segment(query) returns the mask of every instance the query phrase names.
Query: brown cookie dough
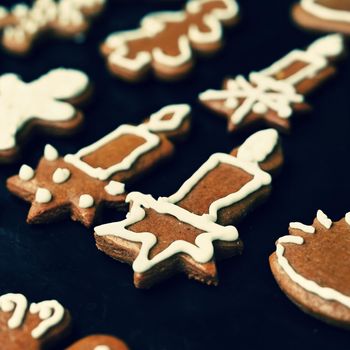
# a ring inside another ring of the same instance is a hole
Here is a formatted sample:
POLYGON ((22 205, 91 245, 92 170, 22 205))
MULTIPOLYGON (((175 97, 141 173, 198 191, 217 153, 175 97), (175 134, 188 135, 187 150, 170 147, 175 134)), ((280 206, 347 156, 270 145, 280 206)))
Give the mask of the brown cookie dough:
POLYGON ((292 16, 295 22, 300 26, 305 29, 322 32, 338 32, 346 35, 350 35, 350 2, 347 0, 302 0, 293 6, 292 12, 292 16))
POLYGON ((350 213, 345 218, 337 222, 332 222, 322 211, 318 211, 317 216, 312 226, 294 222, 290 224, 289 231, 290 235, 282 237, 276 242, 277 250, 270 257, 270 267, 275 278, 282 290, 288 297, 292 301, 305 312, 328 323, 345 328, 350 328, 350 250, 350 213))
POLYGON ((191 70, 194 64, 193 50, 203 54, 213 53, 222 46, 223 26, 231 26, 237 22, 239 9, 235 0, 189 0, 184 11, 152 13, 142 19, 140 29, 111 33, 102 45, 101 50, 106 59, 108 68, 113 75, 128 81, 138 81, 146 77, 152 69, 159 79, 168 80, 175 80, 183 77, 191 70))
POLYGON ((294 50, 267 68, 259 72, 252 72, 247 79, 240 75, 233 79, 225 79, 222 90, 207 90, 199 95, 200 102, 209 109, 228 120, 228 131, 235 132, 244 128, 260 126, 270 126, 287 133, 291 128, 290 119, 294 112, 303 112, 308 111, 310 107, 304 102, 304 96, 311 92, 336 72, 331 62, 341 56, 344 52, 343 38, 339 35, 335 34, 318 39, 305 50, 294 50))
POLYGON ((111 336, 105 335, 92 335, 78 341, 65 350, 129 350, 128 346, 124 342, 117 338, 111 336))
POLYGON ((213 155, 184 183, 176 193, 169 197, 156 200, 151 196, 136 192, 130 193, 125 200, 131 205, 125 220, 95 227, 95 238, 98 249, 115 259, 132 265, 134 272, 134 283, 137 288, 148 288, 178 272, 184 272, 188 277, 209 285, 217 285, 218 281, 216 265, 217 260, 230 257, 241 253, 243 247, 235 226, 223 226, 237 222, 257 205, 266 199, 270 191, 271 177, 270 173, 276 174, 283 162, 283 158, 276 131, 271 129, 258 132, 247 139, 241 147, 233 150, 231 154, 219 153, 213 155))
POLYGON ((36 80, 28 83, 23 82, 20 77, 14 74, 5 74, 0 77, 0 163, 11 162, 17 159, 19 155, 21 147, 32 138, 34 134, 39 132, 56 135, 68 135, 73 133, 79 127, 83 120, 83 113, 74 107, 90 98, 91 88, 89 80, 86 74, 80 71, 71 69, 58 68, 50 71, 36 80))
POLYGON ((2 37, 1 42, 3 47, 8 51, 15 54, 22 55, 28 53, 38 41, 44 37, 53 36, 57 36, 67 38, 72 38, 87 31, 93 18, 103 11, 106 0, 89 0, 84 2, 73 0, 34 0, 32 7, 25 4, 18 4, 9 9, 0 5, 0 31, 2 31, 2 37))
POLYGON ((46 146, 43 157, 35 170, 25 164, 20 168, 19 174, 8 179, 7 186, 12 193, 32 204, 28 216, 27 221, 34 224, 51 222, 68 215, 88 227, 92 224, 104 206, 108 206, 124 210, 126 209, 125 199, 126 195, 124 186, 152 169, 162 161, 171 156, 174 151, 174 146, 173 142, 182 139, 188 134, 190 126, 190 107, 186 105, 169 105, 154 114, 143 123, 137 126, 129 125, 122 125, 112 132, 93 144, 82 149, 74 155, 59 156, 57 151, 51 146, 46 146))

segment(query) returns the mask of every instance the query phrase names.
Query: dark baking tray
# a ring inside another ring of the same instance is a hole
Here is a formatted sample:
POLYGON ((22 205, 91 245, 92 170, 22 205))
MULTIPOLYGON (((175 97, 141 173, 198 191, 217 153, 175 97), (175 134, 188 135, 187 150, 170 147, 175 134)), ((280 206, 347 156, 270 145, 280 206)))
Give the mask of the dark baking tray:
MULTIPOLYGON (((179 275, 148 291, 135 290, 132 281, 132 269, 109 258, 95 248, 92 231, 70 221, 40 226, 29 226, 24 222, 29 206, 9 194, 5 188, 5 179, 18 171, 19 165, 1 166, 0 207, 0 293, 22 292, 32 301, 56 298, 71 311, 74 321, 74 331, 70 340, 96 332, 110 333, 125 339, 133 350, 271 349, 349 349, 350 334, 325 324, 306 315, 298 309, 281 293, 270 272, 268 258, 278 237, 287 233, 288 222, 294 220, 311 223, 318 207, 322 209, 334 220, 341 218, 350 208, 349 170, 350 126, 350 61, 346 58, 339 66, 339 74, 307 99, 314 107, 313 112, 294 121, 291 135, 282 137, 286 160, 282 174, 275 182, 271 198, 238 226, 245 248, 243 255, 219 263, 220 283, 218 287, 208 287, 179 275)), ((113 30, 134 28, 142 16, 151 11, 180 8, 180 3, 162 2, 111 2, 108 10, 96 23, 83 42, 63 41, 50 41, 40 46, 28 58, 16 58, 1 52, 0 73, 15 72, 30 80, 57 66, 73 67, 86 71, 95 83, 94 99, 86 110, 86 125, 78 136, 65 139, 38 136, 29 144, 23 157, 25 163, 35 167, 46 143, 53 143, 62 153, 73 152, 106 134, 122 123, 137 123, 166 104, 185 102, 193 105, 193 131, 190 139, 179 147, 174 158, 143 179, 129 188, 158 196, 171 194, 214 152, 230 150, 249 134, 227 135, 225 122, 199 106, 196 100, 198 93, 208 88, 218 88, 226 75, 244 74, 266 67, 292 49, 305 46, 318 36, 300 30, 290 21, 289 12, 292 0, 245 0, 241 2, 242 20, 238 26, 226 32, 226 47, 214 57, 199 60, 192 75, 180 83, 163 83, 153 80, 137 85, 129 85, 110 76, 97 49, 99 43, 113 30)), ((121 219, 123 215, 108 212, 102 221, 121 219)))

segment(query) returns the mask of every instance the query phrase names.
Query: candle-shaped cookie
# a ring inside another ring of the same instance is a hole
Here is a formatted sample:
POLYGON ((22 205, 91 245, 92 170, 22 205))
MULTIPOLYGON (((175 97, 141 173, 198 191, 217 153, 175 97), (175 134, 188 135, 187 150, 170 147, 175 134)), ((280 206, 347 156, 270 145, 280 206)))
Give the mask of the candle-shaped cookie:
POLYGON ((271 126, 283 131, 290 131, 290 119, 294 112, 308 111, 309 107, 304 101, 304 96, 311 92, 336 72, 332 62, 344 54, 344 44, 343 39, 338 33, 318 39, 304 50, 294 50, 267 68, 259 72, 251 72, 248 79, 240 75, 233 79, 225 79, 222 90, 207 90, 199 95, 200 102, 205 106, 219 115, 225 117, 228 121, 228 131, 234 132, 240 129, 261 124, 271 126))
POLYGON ((95 237, 98 248, 115 259, 132 264, 134 272, 134 285, 139 288, 147 288, 177 272, 183 272, 189 277, 207 284, 217 284, 216 259, 225 258, 241 253, 242 248, 237 229, 233 226, 225 226, 238 221, 268 196, 272 179, 270 173, 274 173, 280 168, 283 158, 279 145, 277 132, 271 128, 257 133, 247 139, 245 143, 230 154, 220 153, 212 155, 171 197, 155 199, 151 196, 136 192, 130 193, 125 200, 131 205, 125 220, 95 227, 95 237))
POLYGON ((190 107, 186 105, 168 105, 152 115, 143 123, 137 126, 131 125, 122 125, 93 144, 83 148, 75 154, 69 154, 64 157, 60 157, 56 149, 49 145, 45 147, 44 156, 35 170, 24 164, 20 169, 19 174, 8 179, 7 186, 11 192, 31 203, 27 221, 31 223, 40 223, 53 221, 64 215, 70 214, 71 218, 79 221, 89 227, 93 222, 100 209, 104 206, 111 206, 121 209, 125 208, 125 191, 124 184, 132 181, 157 165, 163 160, 171 156, 174 150, 173 142, 184 137, 188 133, 190 125, 190 107))

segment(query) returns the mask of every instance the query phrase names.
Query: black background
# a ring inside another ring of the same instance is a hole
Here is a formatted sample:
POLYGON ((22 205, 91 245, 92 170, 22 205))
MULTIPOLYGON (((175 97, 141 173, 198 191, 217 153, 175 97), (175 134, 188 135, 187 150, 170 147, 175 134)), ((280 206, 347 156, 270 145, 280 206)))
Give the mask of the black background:
MULTIPOLYGON (((312 113, 294 121, 292 135, 282 137, 286 159, 282 175, 274 182, 274 191, 268 203, 258 209, 238 226, 246 247, 242 256, 219 263, 220 285, 216 288, 189 281, 183 276, 178 276, 147 291, 135 290, 132 281, 132 269, 109 258, 95 248, 92 231, 68 220, 60 223, 41 226, 29 226, 24 222, 29 206, 8 193, 5 187, 5 179, 18 171, 19 165, 0 167, 0 293, 21 292, 33 301, 56 298, 71 311, 74 321, 74 331, 70 341, 95 332, 109 333, 121 337, 135 350, 222 349, 295 348, 344 349, 349 347, 349 333, 324 324, 306 315, 298 309, 281 293, 270 272, 268 258, 278 237, 287 233, 288 222, 295 220, 310 224, 319 207, 337 221, 349 210, 349 188, 350 66, 349 58, 338 65, 340 74, 307 99, 315 107, 312 113)), ((25 80, 31 80, 58 66, 77 68, 88 73, 96 87, 94 97, 86 112, 86 125, 78 136, 65 139, 38 137, 29 144, 23 157, 24 162, 34 167, 39 159, 46 143, 52 143, 62 154, 73 152, 96 140, 123 123, 137 123, 166 104, 189 103, 193 106, 193 132, 187 143, 180 145, 174 159, 128 189, 160 196, 171 195, 213 152, 228 152, 249 134, 231 136, 226 133, 226 123, 201 107, 196 101, 198 93, 208 88, 219 88, 225 75, 245 74, 264 68, 294 48, 303 48, 318 36, 297 29, 288 16, 292 0, 241 0, 242 20, 238 26, 226 32, 226 47, 214 57, 199 60, 191 76, 183 82, 163 83, 153 80, 137 85, 131 85, 113 78, 106 69, 97 49, 99 43, 112 31, 136 27, 141 17, 151 11, 180 8, 182 2, 154 1, 141 4, 131 1, 120 4, 112 0, 105 14, 101 16, 83 42, 52 40, 40 46, 27 58, 16 58, 0 52, 0 73, 13 72, 22 75, 25 80)), ((110 212, 104 218, 104 223, 124 216, 110 212)))

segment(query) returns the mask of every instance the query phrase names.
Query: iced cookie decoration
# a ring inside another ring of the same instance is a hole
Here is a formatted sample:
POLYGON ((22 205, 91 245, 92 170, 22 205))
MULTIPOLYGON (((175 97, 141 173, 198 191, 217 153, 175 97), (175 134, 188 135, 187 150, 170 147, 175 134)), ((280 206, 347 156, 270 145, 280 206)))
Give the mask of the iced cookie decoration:
POLYGON ((235 0, 190 0, 183 11, 153 13, 143 18, 138 29, 113 33, 109 35, 101 47, 101 51, 106 58, 107 65, 111 73, 125 80, 132 81, 138 81, 146 77, 149 72, 153 71, 158 78, 165 80, 172 80, 181 78, 192 69, 194 62, 193 52, 208 54, 217 51, 222 44, 223 36, 223 26, 231 26, 237 22, 239 9, 235 0))
POLYGON ((341 327, 350 328, 350 213, 346 214, 345 218, 337 222, 333 222, 320 209, 312 225, 307 225, 297 222, 290 223, 289 230, 289 235, 281 237, 276 243, 276 252, 270 256, 270 264, 274 277, 283 291, 296 305, 309 314, 325 321, 341 327))
POLYGON ((309 30, 325 32, 337 32, 350 35, 350 2, 347 0, 302 0, 294 6, 292 10, 292 15, 296 23, 302 27, 309 30))
POLYGON ((36 42, 44 36, 57 36, 67 38, 72 38, 87 31, 93 18, 103 10, 106 0, 34 0, 31 6, 24 4, 18 4, 9 9, 0 5, 0 30, 2 34, 1 42, 3 47, 8 51, 15 54, 24 54, 28 53, 36 42))
POLYGON ((111 336, 105 335, 92 335, 78 341, 65 350, 129 350, 128 346, 124 342, 117 338, 111 336))
POLYGON ((55 300, 51 300, 29 304, 25 296, 21 294, 10 293, 0 296, 0 339, 1 349, 12 350, 42 350, 50 348, 56 344, 69 334, 71 319, 69 313, 62 305, 55 300))
POLYGON ((81 123, 83 119, 83 113, 74 107, 86 100, 89 96, 90 88, 89 79, 86 74, 80 71, 71 69, 58 68, 50 71, 36 80, 28 83, 22 81, 20 77, 14 74, 5 74, 0 77, 0 162, 9 162, 16 159, 20 150, 21 145, 27 141, 34 132, 38 131, 46 133, 59 135, 72 133, 81 123))
POLYGON ((304 50, 294 50, 267 68, 259 72, 251 72, 248 79, 240 75, 233 79, 225 79, 222 90, 207 90, 199 95, 200 102, 212 111, 228 120, 228 130, 231 132, 248 127, 258 125, 267 125, 286 132, 290 130, 290 119, 295 112, 306 112, 309 108, 303 97, 311 92, 336 72, 331 62, 340 57, 344 51, 343 37, 336 34, 323 37, 317 40, 304 50))
POLYGON ((137 288, 149 288, 154 284, 178 272, 183 272, 189 277, 209 285, 214 285, 218 283, 216 260, 233 256, 243 251, 236 227, 229 225, 236 223, 258 204, 266 199, 270 191, 271 177, 270 173, 275 173, 280 168, 283 158, 279 145, 277 132, 271 128, 257 133, 250 137, 240 148, 233 150, 231 154, 217 153, 213 155, 170 197, 155 199, 150 195, 146 195, 139 192, 130 192, 125 201, 131 205, 125 220, 95 227, 95 237, 98 249, 117 260, 131 264, 134 271, 134 283, 137 288))
POLYGON ((44 155, 35 170, 25 164, 21 167, 18 174, 8 179, 7 186, 11 192, 27 201, 31 202, 31 207, 27 219, 28 223, 45 223, 53 221, 69 214, 73 220, 79 221, 87 227, 91 225, 103 206, 125 209, 125 183, 129 183, 157 165, 163 160, 171 156, 174 150, 173 142, 185 137, 189 130, 190 124, 190 107, 186 105, 168 105, 152 115, 143 123, 137 126, 124 124, 120 126, 110 133, 91 145, 83 148, 75 154, 69 154, 64 157, 60 157, 57 150, 48 144, 45 148, 44 155))

